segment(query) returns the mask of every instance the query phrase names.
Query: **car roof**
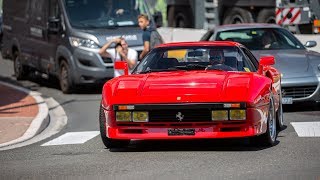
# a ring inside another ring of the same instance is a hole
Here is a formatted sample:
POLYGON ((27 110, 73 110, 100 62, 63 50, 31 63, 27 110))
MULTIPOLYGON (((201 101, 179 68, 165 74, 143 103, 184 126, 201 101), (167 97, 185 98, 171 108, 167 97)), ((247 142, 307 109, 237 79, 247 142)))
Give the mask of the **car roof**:
POLYGON ((282 27, 276 24, 257 23, 244 23, 242 24, 231 24, 218 26, 211 30, 218 31, 234 30, 237 29, 247 29, 264 28, 280 28, 282 27))
POLYGON ((241 46, 241 44, 236 42, 228 41, 200 41, 196 42, 181 42, 167 43, 159 45, 158 48, 173 47, 183 47, 202 46, 206 47, 204 46, 241 46))

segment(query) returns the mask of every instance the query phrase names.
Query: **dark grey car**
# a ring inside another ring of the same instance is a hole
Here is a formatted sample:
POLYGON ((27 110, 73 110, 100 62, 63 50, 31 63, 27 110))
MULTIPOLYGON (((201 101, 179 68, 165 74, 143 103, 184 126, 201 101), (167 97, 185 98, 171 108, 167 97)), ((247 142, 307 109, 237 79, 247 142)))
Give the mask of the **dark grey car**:
POLYGON ((317 45, 315 41, 309 41, 304 45, 292 34, 288 31, 280 26, 269 24, 243 24, 241 25, 230 25, 220 26, 212 30, 210 30, 202 37, 202 41, 214 40, 223 41, 234 41, 242 44, 249 48, 256 58, 256 59, 260 59, 261 56, 266 56, 271 55, 275 57, 276 61, 275 67, 282 73, 282 86, 283 104, 292 104, 293 102, 306 101, 320 101, 320 53, 306 49, 317 45))

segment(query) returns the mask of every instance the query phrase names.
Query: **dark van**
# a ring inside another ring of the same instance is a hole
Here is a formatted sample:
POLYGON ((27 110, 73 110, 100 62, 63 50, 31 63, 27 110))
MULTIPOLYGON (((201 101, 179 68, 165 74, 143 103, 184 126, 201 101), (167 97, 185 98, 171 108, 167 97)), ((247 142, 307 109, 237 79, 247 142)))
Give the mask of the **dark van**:
MULTIPOLYGON (((23 79, 31 71, 36 71, 48 76, 51 75, 58 77, 62 91, 65 93, 70 93, 76 84, 89 84, 103 82, 113 77, 114 73, 113 64, 112 60, 108 58, 103 58, 98 54, 99 48, 103 46, 106 42, 114 38, 121 36, 125 38, 131 48, 135 49, 139 52, 143 51, 142 32, 138 26, 137 18, 139 14, 143 13, 151 17, 149 9, 145 0, 3 0, 3 43, 2 54, 3 56, 14 60, 14 71, 17 79, 23 79)), ((151 25, 161 26, 162 17, 158 14, 151 19, 151 25), (159 23, 155 23, 153 19, 158 20, 159 23)))

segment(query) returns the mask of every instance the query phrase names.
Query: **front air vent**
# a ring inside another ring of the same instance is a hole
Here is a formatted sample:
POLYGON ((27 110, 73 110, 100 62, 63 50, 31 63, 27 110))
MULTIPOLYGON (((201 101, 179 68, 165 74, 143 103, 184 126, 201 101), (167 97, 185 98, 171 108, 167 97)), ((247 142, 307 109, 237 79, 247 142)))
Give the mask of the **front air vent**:
POLYGON ((310 96, 316 91, 317 87, 318 86, 305 86, 301 87, 282 87, 282 96, 284 97, 301 98, 305 98, 310 96))

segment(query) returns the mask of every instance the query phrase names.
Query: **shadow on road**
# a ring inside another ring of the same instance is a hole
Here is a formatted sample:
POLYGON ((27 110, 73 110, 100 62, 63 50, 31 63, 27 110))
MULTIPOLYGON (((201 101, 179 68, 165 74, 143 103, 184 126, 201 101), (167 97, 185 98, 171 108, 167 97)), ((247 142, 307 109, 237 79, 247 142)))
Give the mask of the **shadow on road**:
MULTIPOLYGON (((163 141, 133 141, 128 148, 124 148, 118 149, 114 148, 110 149, 110 152, 148 152, 152 151, 156 152, 161 151, 167 152, 165 151, 258 151, 266 149, 271 147, 250 144, 250 140, 247 138, 242 138, 240 139, 224 139, 202 140, 183 140, 177 141, 173 140, 163 141)), ((275 146, 281 142, 277 141, 275 146)))
MULTIPOLYGON (((54 77, 50 77, 49 79, 45 79, 39 76, 32 74, 31 73, 28 80, 33 82, 37 84, 30 87, 27 87, 35 91, 36 91, 43 87, 54 89, 61 91, 58 79, 54 77)), ((86 85, 82 85, 76 86, 73 93, 76 94, 101 94, 103 84, 99 83, 101 84, 86 85)))
MULTIPOLYGON (((0 114, 5 113, 16 113, 12 111, 15 109, 20 108, 21 108, 20 106, 16 107, 14 107, 11 105, 18 103, 22 100, 26 98, 29 95, 26 93, 18 90, 12 89, 12 88, 5 85, 0 84, 0 114)), ((2 76, 0 76, 0 81, 15 85, 19 87, 23 87, 23 85, 18 82, 14 81, 9 78, 6 78, 2 76)))

